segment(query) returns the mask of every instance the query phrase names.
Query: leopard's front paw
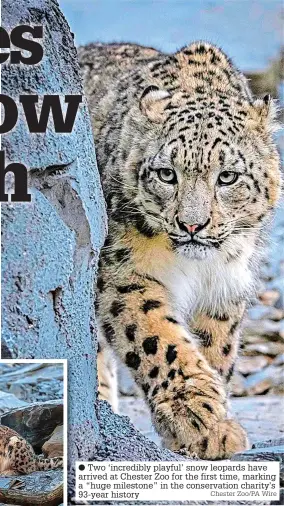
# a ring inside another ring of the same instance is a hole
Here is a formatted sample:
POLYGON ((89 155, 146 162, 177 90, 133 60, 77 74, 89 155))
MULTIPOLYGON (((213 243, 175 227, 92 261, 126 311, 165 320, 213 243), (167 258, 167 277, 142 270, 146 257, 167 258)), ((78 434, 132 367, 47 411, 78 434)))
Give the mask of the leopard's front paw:
POLYGON ((243 451, 249 448, 249 443, 246 432, 240 424, 234 420, 231 419, 218 422, 215 426, 211 428, 207 435, 189 445, 187 450, 189 455, 196 454, 202 459, 213 460, 217 460, 230 458, 234 454, 243 451))
POLYGON ((13 469, 9 469, 9 470, 4 471, 0 473, 1 478, 2 477, 9 476, 16 476, 20 473, 18 473, 14 470, 13 469))

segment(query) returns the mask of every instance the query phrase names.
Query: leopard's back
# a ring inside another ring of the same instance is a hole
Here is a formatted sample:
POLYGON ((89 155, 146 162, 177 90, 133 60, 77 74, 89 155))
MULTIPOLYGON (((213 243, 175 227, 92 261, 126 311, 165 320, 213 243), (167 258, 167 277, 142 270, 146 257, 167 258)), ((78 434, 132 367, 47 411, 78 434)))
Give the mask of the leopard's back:
POLYGON ((130 85, 130 81, 129 76, 139 68, 145 66, 150 61, 160 56, 160 52, 152 48, 129 43, 114 43, 110 44, 96 43, 78 48, 78 53, 84 89, 87 96, 93 124, 94 128, 94 134, 97 138, 99 143, 99 128, 97 127, 98 119, 103 113, 104 106, 103 99, 109 94, 111 90, 115 90, 115 95, 113 103, 118 101, 123 89, 130 85), (127 76, 124 86, 118 84, 123 75, 127 76))

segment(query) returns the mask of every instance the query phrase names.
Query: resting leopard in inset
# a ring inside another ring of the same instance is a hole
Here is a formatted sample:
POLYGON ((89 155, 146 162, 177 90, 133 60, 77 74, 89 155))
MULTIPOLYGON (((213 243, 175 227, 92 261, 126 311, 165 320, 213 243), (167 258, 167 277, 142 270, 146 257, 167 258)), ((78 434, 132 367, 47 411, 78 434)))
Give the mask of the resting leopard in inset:
POLYGON ((102 368, 110 345, 129 368, 150 407, 154 424, 168 448, 204 459, 223 459, 248 447, 246 432, 234 419, 230 419, 227 408, 228 385, 237 355, 241 322, 247 302, 254 293, 262 231, 279 197, 280 189, 279 156, 271 135, 277 126, 274 102, 269 96, 254 100, 244 77, 221 50, 208 43, 196 42, 169 56, 152 49, 129 44, 94 44, 79 49, 82 74, 90 109, 98 163, 107 204, 109 223, 108 236, 100 257, 97 287, 97 315, 102 336, 99 357, 100 397, 108 399, 116 406, 116 398, 111 390, 115 383, 111 370, 102 368))
POLYGON ((46 458, 40 455, 36 455, 31 445, 15 431, 6 426, 0 425, 0 476, 9 476, 21 474, 29 474, 33 472, 61 468, 63 467, 63 461, 62 457, 46 458))

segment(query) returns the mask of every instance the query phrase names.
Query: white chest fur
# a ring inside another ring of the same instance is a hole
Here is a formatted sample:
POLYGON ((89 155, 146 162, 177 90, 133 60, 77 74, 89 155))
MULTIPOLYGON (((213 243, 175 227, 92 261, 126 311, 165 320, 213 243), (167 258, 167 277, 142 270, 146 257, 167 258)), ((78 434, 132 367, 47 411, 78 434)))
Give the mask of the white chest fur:
POLYGON ((193 260, 177 255, 172 263, 157 272, 153 273, 169 290, 173 306, 178 313, 186 318, 198 310, 213 313, 211 314, 226 312, 226 308, 233 302, 248 296, 252 293, 254 282, 253 275, 248 266, 248 260, 246 255, 227 263, 216 255, 215 258, 200 260, 193 260))

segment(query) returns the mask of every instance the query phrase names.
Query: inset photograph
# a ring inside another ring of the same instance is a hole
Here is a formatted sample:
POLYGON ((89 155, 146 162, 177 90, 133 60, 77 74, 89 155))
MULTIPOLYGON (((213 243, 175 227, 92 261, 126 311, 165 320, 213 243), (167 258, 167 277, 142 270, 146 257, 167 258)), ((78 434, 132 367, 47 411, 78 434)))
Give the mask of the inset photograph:
POLYGON ((64 504, 65 494, 65 467, 67 446, 65 425, 67 419, 66 415, 67 361, 51 360, 0 360, 0 504, 27 505, 41 505, 58 506, 64 504))

